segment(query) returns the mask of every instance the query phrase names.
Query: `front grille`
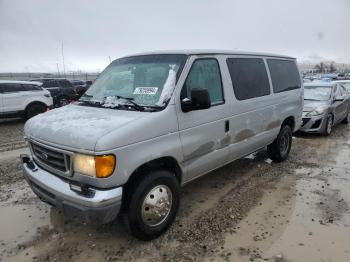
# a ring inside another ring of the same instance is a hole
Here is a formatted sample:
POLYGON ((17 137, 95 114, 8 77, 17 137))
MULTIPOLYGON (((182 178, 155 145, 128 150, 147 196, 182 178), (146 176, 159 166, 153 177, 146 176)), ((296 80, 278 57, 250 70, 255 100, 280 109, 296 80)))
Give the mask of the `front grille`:
POLYGON ((30 143, 35 162, 40 166, 43 168, 58 174, 62 174, 67 175, 70 173, 70 169, 71 157, 68 153, 66 153, 61 150, 35 143, 31 142, 33 143, 30 143))

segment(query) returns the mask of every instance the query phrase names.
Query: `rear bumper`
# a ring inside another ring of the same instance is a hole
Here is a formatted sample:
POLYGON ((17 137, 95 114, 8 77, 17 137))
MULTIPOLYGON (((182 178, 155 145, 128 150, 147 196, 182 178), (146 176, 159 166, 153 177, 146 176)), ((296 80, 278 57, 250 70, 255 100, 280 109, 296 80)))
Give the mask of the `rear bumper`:
POLYGON ((35 194, 43 201, 52 205, 63 211, 64 215, 81 223, 104 224, 113 221, 117 216, 120 210, 122 202, 122 195, 123 191, 121 187, 105 190, 101 190, 93 188, 89 188, 82 193, 72 190, 70 181, 58 177, 40 168, 31 160, 29 168, 27 163, 23 163, 23 173, 26 180, 35 194))

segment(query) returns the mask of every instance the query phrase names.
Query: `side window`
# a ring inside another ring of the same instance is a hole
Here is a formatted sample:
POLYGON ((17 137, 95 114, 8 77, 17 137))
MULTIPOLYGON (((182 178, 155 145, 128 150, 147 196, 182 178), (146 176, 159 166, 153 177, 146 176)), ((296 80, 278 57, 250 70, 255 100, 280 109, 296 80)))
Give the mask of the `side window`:
POLYGON ((59 80, 59 82, 60 86, 65 88, 72 87, 72 85, 70 84, 71 83, 66 80, 59 80))
POLYGON ((45 81, 44 82, 44 87, 46 88, 57 87, 59 86, 56 80, 47 80, 45 81))
POLYGON ((341 89, 342 96, 345 96, 347 93, 345 87, 342 85, 340 85, 340 89, 341 89))
POLYGON ((2 84, 3 93, 11 93, 23 91, 25 90, 23 89, 21 84, 11 83, 4 83, 6 84, 2 84))
POLYGON ((238 100, 244 100, 257 97, 265 96, 270 94, 270 86, 266 69, 263 59, 259 58, 228 58, 226 62, 228 67, 232 82, 235 95, 238 100))
POLYGON ((223 90, 222 86, 221 75, 219 65, 216 59, 209 58, 207 59, 197 59, 193 64, 188 75, 184 86, 181 95, 181 99, 188 97, 187 98, 191 99, 190 94, 191 96, 191 90, 197 88, 207 89, 208 90, 212 105, 224 103, 223 90))
POLYGON ((39 86, 31 84, 23 84, 22 87, 24 91, 34 91, 41 90, 41 88, 39 86))
POLYGON ((334 85, 333 90, 333 99, 337 98, 339 93, 338 94, 338 89, 337 85, 334 85))
POLYGON ((299 71, 294 61, 287 60, 271 59, 267 59, 268 66, 270 71, 273 87, 274 93, 277 93, 296 89, 301 88, 301 84, 299 71))
POLYGON ((341 97, 345 95, 345 92, 342 86, 343 85, 338 84, 337 86, 336 84, 337 90, 337 94, 336 92, 335 97, 341 97))

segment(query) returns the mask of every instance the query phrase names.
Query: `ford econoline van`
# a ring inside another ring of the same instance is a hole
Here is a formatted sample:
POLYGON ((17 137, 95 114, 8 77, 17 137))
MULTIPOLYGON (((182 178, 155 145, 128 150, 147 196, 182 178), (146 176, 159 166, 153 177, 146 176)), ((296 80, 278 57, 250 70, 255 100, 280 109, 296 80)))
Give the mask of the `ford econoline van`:
POLYGON ((32 118, 25 124, 25 133, 32 155, 22 155, 24 176, 35 193, 44 201, 62 210, 65 215, 82 222, 105 223, 115 220, 119 213, 134 236, 145 240, 157 237, 171 225, 179 207, 180 186, 233 161, 265 147, 271 159, 278 162, 285 160, 290 152, 293 132, 299 129, 302 121, 303 97, 303 88, 295 59, 287 56, 242 52, 212 51, 173 51, 138 54, 114 60, 100 75, 79 101, 32 118))

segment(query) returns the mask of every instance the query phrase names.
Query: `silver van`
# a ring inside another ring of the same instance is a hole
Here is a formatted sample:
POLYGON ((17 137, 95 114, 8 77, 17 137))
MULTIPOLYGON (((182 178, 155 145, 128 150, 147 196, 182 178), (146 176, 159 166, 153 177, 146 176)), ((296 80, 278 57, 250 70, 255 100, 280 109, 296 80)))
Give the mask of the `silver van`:
POLYGON ((79 221, 93 223, 106 223, 114 220, 120 214, 133 235, 144 240, 157 237, 169 227, 174 219, 179 206, 180 187, 188 182, 235 160, 267 146, 267 151, 270 158, 278 162, 286 159, 291 148, 293 132, 301 127, 303 103, 303 87, 295 59, 287 56, 240 52, 214 51, 174 51, 139 54, 118 59, 112 62, 77 102, 37 116, 28 121, 25 126, 25 135, 31 150, 31 155, 22 155, 24 176, 35 193, 44 201, 62 210, 64 214, 79 221))

